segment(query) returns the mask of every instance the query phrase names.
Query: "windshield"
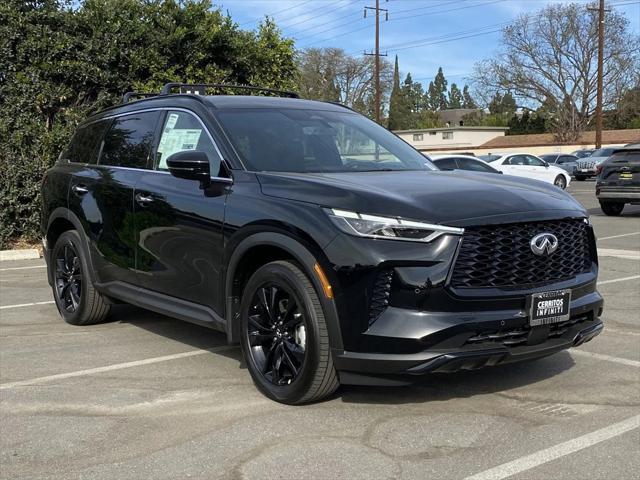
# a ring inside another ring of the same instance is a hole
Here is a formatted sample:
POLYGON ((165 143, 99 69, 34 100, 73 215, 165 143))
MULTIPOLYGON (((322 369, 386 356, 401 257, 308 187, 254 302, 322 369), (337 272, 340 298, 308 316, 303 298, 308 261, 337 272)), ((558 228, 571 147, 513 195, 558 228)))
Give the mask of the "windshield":
POLYGON ((614 149, 610 148, 602 148, 604 149, 599 149, 594 151, 591 155, 593 157, 609 157, 613 153, 614 149))
POLYGON ((247 169, 254 171, 309 172, 383 171, 438 170, 427 158, 390 132, 363 116, 346 111, 342 112, 299 109, 229 109, 215 112, 235 149, 247 169))
POLYGON ((550 154, 546 154, 548 155, 541 155, 540 158, 550 163, 554 163, 558 155, 550 154))

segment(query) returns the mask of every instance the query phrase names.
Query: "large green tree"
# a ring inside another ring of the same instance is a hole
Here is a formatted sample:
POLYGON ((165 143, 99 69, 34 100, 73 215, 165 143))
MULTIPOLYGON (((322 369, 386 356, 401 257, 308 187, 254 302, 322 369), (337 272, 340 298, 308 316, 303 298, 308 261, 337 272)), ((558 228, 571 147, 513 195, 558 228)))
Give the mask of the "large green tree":
POLYGON ((452 83, 451 86, 448 97, 448 109, 457 109, 462 108, 463 102, 463 98, 462 93, 458 87, 456 83, 452 83))
POLYGON ((292 40, 284 39, 273 22, 266 20, 254 31, 243 31, 208 0, 170 0, 162 1, 130 0, 88 0, 79 3, 62 0, 2 0, 0 7, 0 249, 15 237, 37 238, 39 222, 39 185, 44 172, 54 161, 77 123, 90 113, 118 102, 124 92, 131 90, 150 92, 157 91, 167 81, 240 83, 287 89, 295 87, 296 68, 292 40))
POLYGON ((411 113, 409 103, 405 95, 405 91, 400 84, 400 76, 398 64, 398 58, 396 55, 393 77, 393 84, 391 92, 389 108, 388 127, 391 130, 401 130, 411 128, 411 113))

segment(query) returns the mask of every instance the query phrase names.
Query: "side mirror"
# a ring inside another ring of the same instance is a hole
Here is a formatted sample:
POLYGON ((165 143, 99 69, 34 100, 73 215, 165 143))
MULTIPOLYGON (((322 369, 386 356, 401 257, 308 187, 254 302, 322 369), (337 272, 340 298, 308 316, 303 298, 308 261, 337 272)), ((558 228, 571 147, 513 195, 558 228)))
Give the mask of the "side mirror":
POLYGON ((547 161, 542 160, 543 163, 545 168, 549 168, 550 165, 549 164, 547 161))
POLYGON ((210 171, 210 164, 207 156, 205 152, 194 150, 188 150, 175 153, 168 157, 166 161, 169 172, 175 177, 180 178, 199 181, 201 188, 206 188, 211 184, 210 171))

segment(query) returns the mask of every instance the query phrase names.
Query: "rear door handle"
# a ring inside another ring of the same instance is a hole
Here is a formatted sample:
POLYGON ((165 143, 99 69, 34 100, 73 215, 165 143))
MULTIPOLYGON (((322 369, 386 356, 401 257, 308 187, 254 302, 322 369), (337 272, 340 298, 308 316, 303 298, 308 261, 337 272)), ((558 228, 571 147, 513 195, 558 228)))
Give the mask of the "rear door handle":
POLYGON ((76 194, 80 196, 85 194, 89 191, 87 187, 85 185, 81 184, 77 184, 72 186, 72 191, 76 194))
POLYGON ((135 194, 135 199, 138 204, 142 206, 146 206, 154 201, 153 197, 151 195, 147 195, 140 193, 135 194))

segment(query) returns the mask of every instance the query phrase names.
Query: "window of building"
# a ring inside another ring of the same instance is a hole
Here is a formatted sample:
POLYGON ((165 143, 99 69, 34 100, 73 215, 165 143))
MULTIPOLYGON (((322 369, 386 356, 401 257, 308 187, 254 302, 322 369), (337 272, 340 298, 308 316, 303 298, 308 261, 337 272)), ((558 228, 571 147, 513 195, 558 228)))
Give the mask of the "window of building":
POLYGON ((423 134, 421 133, 417 134, 413 134, 413 141, 423 141, 423 134))
POLYGON ((444 131, 446 132, 442 132, 442 137, 444 140, 448 140, 453 139, 453 132, 451 131, 444 131))
POLYGON ((432 131, 430 133, 429 131, 429 135, 435 136, 437 133, 438 132, 432 131))

